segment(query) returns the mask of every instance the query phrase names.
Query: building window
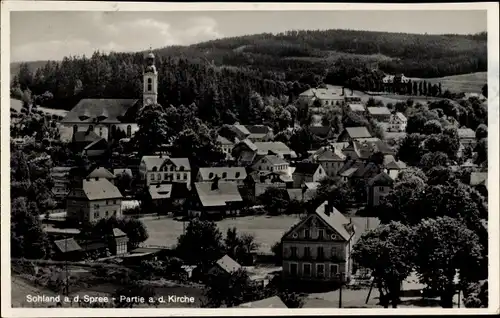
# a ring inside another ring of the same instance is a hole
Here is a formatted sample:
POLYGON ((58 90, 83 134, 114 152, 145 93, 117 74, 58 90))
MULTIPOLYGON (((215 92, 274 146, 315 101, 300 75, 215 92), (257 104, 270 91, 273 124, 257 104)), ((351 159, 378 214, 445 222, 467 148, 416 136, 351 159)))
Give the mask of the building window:
POLYGON ((173 165, 169 167, 170 169, 170 171, 175 171, 175 169, 173 165))
POLYGON ((236 172, 235 174, 235 178, 239 178, 240 176, 240 172, 236 172))
POLYGON ((227 173, 225 172, 222 173, 222 177, 223 179, 227 178, 227 173))
POLYGON ((164 173, 164 179, 167 180, 168 178, 168 174, 166 173, 164 173))
POLYGON ((320 240, 324 239, 324 231, 323 229, 319 229, 318 234, 318 239, 320 239, 320 240))
POLYGON ((99 218, 99 212, 94 212, 94 218, 99 218))
POLYGON ((186 180, 187 180, 188 174, 186 173, 183 174, 183 179, 186 180))
POLYGON ((127 125, 127 137, 130 138, 132 133, 131 126, 132 125, 127 125))
POLYGON ((215 176, 214 175, 211 171, 208 176, 210 180, 211 179, 215 176))
POLYGON ((89 129, 88 127, 89 132, 93 132, 94 130, 94 129, 93 125, 89 125, 89 129))
POLYGON ((103 137, 102 136, 103 131, 102 127, 99 127, 99 136, 103 137))
POLYGON ((325 272, 324 264, 317 264, 316 268, 316 272, 318 277, 324 277, 324 270, 325 272))
POLYGON ((155 165, 152 169, 153 172, 156 172, 158 170, 156 166, 155 165))
POLYGON ((73 125, 73 134, 75 134, 78 130, 78 126, 77 125, 73 125))
POLYGON ((184 171, 184 166, 180 166, 179 171, 184 171))
POLYGON ((105 217, 108 217, 109 215, 109 211, 106 211, 105 213, 105 217))
POLYGON ((379 191, 383 192, 384 191, 384 187, 382 186, 380 186, 379 189, 379 191))
POLYGON ((331 253, 332 257, 334 257, 338 255, 338 252, 336 247, 332 247, 331 249, 331 253))
POLYGON ((153 180, 155 180, 155 175, 153 174, 151 174, 151 180, 155 181, 153 180))
POLYGON ((159 173, 158 172, 157 177, 158 181, 161 181, 161 174, 159 173))
POLYGON ((331 264, 330 267, 330 274, 332 277, 337 275, 339 272, 339 268, 337 264, 331 264))
POLYGON ((297 255, 297 247, 292 247, 290 248, 291 252, 291 256, 293 257, 296 257, 297 255))
POLYGON ((98 204, 94 204, 94 209, 99 209, 99 205, 98 204))
POLYGON ((106 205, 108 205, 109 204, 107 199, 106 201, 106 205))
POLYGON ((113 212, 114 217, 115 216, 117 215, 117 211, 115 209, 113 212))
POLYGON ((298 267, 296 263, 291 263, 290 266, 290 273, 292 276, 296 276, 298 271, 298 267))
POLYGON ((310 233, 309 229, 305 229, 304 232, 304 238, 307 239, 310 237, 310 233))
POLYGON ((322 246, 318 246, 317 249, 317 258, 319 259, 323 259, 324 257, 324 250, 322 246))
POLYGON ((304 247, 304 257, 307 258, 311 256, 310 247, 304 247))
POLYGON ((311 276, 311 264, 306 263, 304 264, 303 265, 303 272, 304 276, 311 276))

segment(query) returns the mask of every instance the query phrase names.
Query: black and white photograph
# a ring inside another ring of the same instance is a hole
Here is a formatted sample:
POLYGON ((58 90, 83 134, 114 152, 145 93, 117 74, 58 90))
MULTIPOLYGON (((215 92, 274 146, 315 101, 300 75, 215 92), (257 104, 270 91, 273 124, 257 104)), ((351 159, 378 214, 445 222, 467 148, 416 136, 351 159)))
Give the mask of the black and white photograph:
POLYGON ((57 316, 66 309, 80 309, 64 316, 87 315, 85 309, 102 309, 100 316, 116 316, 121 308, 127 316, 158 310, 157 315, 172 315, 184 309, 213 309, 239 314, 241 309, 263 309, 266 315, 300 308, 322 313, 371 308, 382 314, 399 313, 388 309, 419 310, 445 314, 447 309, 498 312, 498 3, 410 5, 364 5, 302 4, 303 10, 294 9, 294 4, 254 5, 221 4, 111 3, 32 3, 25 8, 18 2, 2 1, 2 138, 2 308, 14 317, 16 310, 23 310, 23 316, 57 316))

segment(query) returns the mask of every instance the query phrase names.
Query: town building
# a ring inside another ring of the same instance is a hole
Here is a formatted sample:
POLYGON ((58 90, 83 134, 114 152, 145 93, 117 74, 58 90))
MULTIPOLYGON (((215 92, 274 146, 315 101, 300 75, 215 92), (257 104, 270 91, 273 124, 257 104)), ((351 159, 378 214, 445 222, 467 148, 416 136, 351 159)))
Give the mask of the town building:
POLYGON ((274 137, 273 129, 265 125, 248 125, 246 126, 245 126, 248 132, 250 132, 250 134, 246 137, 253 142, 265 142, 272 141, 274 137))
POLYGON ((121 216, 121 211, 122 195, 116 186, 113 185, 109 180, 100 178, 92 179, 83 179, 78 177, 72 179, 71 189, 66 198, 67 206, 67 218, 81 222, 89 222, 98 221, 104 218, 108 218, 112 216, 121 216))
POLYGON ((395 114, 391 115, 387 129, 390 132, 405 132, 406 130, 407 122, 407 118, 400 112, 396 112, 395 114))
POLYGON ((365 139, 368 138, 372 138, 372 136, 366 127, 346 127, 343 132, 339 135, 338 140, 340 142, 351 142, 357 140, 365 139))
POLYGON ((191 166, 188 158, 173 158, 163 155, 153 155, 149 156, 143 156, 139 166, 139 173, 140 179, 147 186, 154 184, 169 182, 176 182, 185 183, 190 190, 191 186, 191 166))
POLYGON ((241 265, 226 254, 215 263, 213 267, 209 269, 208 274, 211 275, 230 275, 239 270, 243 268, 242 267, 241 265))
POLYGON ((229 215, 239 215, 243 206, 243 200, 239 191, 237 183, 233 182, 219 182, 219 178, 216 177, 211 183, 207 182, 196 182, 189 202, 188 215, 196 217, 203 217, 207 218, 214 217, 223 217, 229 215))
POLYGON ((325 87, 312 88, 307 90, 299 95, 299 100, 301 104, 305 104, 309 106, 309 107, 314 106, 315 103, 319 103, 319 107, 312 107, 316 109, 311 109, 311 111, 316 112, 324 112, 324 107, 338 106, 339 107, 344 103, 345 99, 345 91, 343 87, 340 89, 337 87, 330 85, 325 85, 325 87))
POLYGON ((312 213, 292 227, 282 238, 283 253, 282 276, 285 280, 300 281, 308 283, 318 282, 347 281, 351 275, 352 264, 350 255, 352 250, 355 231, 354 225, 331 204, 325 202, 312 213))
POLYGON ((68 193, 70 189, 70 172, 73 167, 53 167, 50 171, 50 175, 52 179, 54 184, 52 188, 52 192, 55 199, 59 201, 65 200, 68 193))
POLYGON ((93 132, 107 141, 116 140, 123 138, 131 138, 139 128, 136 122, 137 115, 140 109, 144 106, 157 103, 158 87, 158 74, 155 65, 155 58, 152 52, 146 56, 146 64, 143 74, 143 97, 141 102, 139 99, 82 99, 71 109, 61 121, 60 131, 61 139, 65 141, 71 141, 74 135, 78 132, 93 132))
POLYGON ((383 106, 384 107, 367 107, 367 111, 369 115, 375 119, 380 122, 388 122, 390 121, 391 113, 389 109, 387 107, 383 106))
POLYGON ((105 168, 103 167, 97 167, 86 177, 88 178, 97 180, 100 179, 106 179, 112 183, 114 183, 115 175, 105 168))
POLYGON ((319 163, 323 168, 327 176, 332 177, 336 176, 338 172, 344 164, 347 158, 341 151, 335 148, 331 147, 322 147, 311 155, 308 159, 314 163, 319 163))
POLYGON ((267 190, 268 188, 273 187, 282 188, 284 189, 293 187, 293 180, 292 175, 275 172, 267 171, 254 171, 249 173, 245 181, 245 186, 249 189, 251 194, 253 198, 257 198, 267 190))
POLYGON ((199 170, 196 178, 196 182, 213 182, 214 178, 219 178, 220 181, 225 182, 235 182, 239 185, 243 184, 243 182, 247 176, 246 168, 242 167, 202 167, 204 168, 199 168, 199 170))
POLYGON ((352 103, 348 104, 348 110, 354 113, 356 113, 361 115, 365 115, 367 111, 365 105, 360 103, 352 103))
POLYGON ((310 182, 318 182, 327 176, 324 169, 319 163, 307 162, 298 162, 295 166, 295 170, 293 173, 293 182, 294 188, 301 188, 305 183, 310 182))
POLYGON ((330 126, 309 126, 308 128, 310 133, 316 137, 323 140, 330 140, 334 138, 335 134, 335 133, 334 129, 330 126))
POLYGON ((276 155, 265 155, 256 160, 256 162, 252 165, 252 169, 258 171, 267 171, 287 174, 289 170, 289 164, 287 161, 276 155))
POLYGON ((232 142, 228 139, 219 135, 217 138, 217 143, 218 141, 221 145, 222 151, 226 156, 226 159, 230 160, 231 158, 232 160, 232 151, 234 146, 234 142, 232 142))
POLYGON ((368 180, 366 189, 367 193, 367 202, 369 206, 377 206, 380 204, 381 198, 389 194, 393 187, 394 183, 394 179, 390 175, 385 172, 382 172, 377 175, 369 180, 368 180))
POLYGON ((464 147, 468 146, 474 148, 477 142, 474 130, 473 130, 469 128, 461 128, 457 130, 460 142, 464 147))
POLYGON ((248 139, 246 139, 239 142, 235 145, 233 150, 233 154, 237 160, 239 166, 250 166, 254 164, 256 160, 261 158, 258 156, 275 155, 286 160, 297 158, 297 154, 282 142, 256 142, 254 143, 248 139))
POLYGON ((121 230, 115 227, 112 231, 112 238, 110 241, 110 252, 114 255, 118 255, 118 256, 122 255, 127 254, 128 248, 128 242, 129 240, 127 234, 125 233, 121 230))

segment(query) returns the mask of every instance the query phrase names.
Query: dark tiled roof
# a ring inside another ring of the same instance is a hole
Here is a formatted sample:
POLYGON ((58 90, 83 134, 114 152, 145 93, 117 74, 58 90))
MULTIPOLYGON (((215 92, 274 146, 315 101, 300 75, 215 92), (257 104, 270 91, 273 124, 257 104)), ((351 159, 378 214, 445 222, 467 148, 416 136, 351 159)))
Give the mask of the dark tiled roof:
POLYGON ((311 126, 307 129, 314 135, 322 138, 326 138, 332 129, 330 126, 311 126))
POLYGON ((387 173, 383 172, 377 175, 369 180, 368 183, 368 185, 373 186, 373 185, 377 186, 382 185, 390 186, 394 184, 394 181, 387 173))
POLYGON ((139 99, 82 99, 64 118, 61 122, 66 124, 75 123, 90 123, 94 122, 99 123, 122 123, 122 117, 126 115, 127 111, 133 107, 138 103, 139 99))
POLYGON ((272 130, 270 127, 269 127, 265 125, 247 125, 245 126, 248 132, 250 132, 250 134, 267 134, 273 131, 272 130))
POLYGON ((273 165, 282 165, 287 164, 289 163, 285 160, 275 155, 267 155, 260 159, 265 159, 271 163, 273 165))
POLYGON ((298 162, 300 163, 296 163, 295 169, 294 173, 299 174, 306 174, 311 175, 315 173, 320 166, 320 164, 318 163, 302 162, 298 162))

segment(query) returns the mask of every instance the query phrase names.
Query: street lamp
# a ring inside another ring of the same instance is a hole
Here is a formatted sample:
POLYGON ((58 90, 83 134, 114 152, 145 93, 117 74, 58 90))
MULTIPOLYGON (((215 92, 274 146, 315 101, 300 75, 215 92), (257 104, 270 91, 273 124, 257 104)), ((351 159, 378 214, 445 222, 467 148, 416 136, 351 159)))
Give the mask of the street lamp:
POLYGON ((340 273, 338 274, 337 275, 340 283, 339 294, 339 303, 338 308, 342 308, 342 296, 343 280, 343 275, 344 274, 340 273))

